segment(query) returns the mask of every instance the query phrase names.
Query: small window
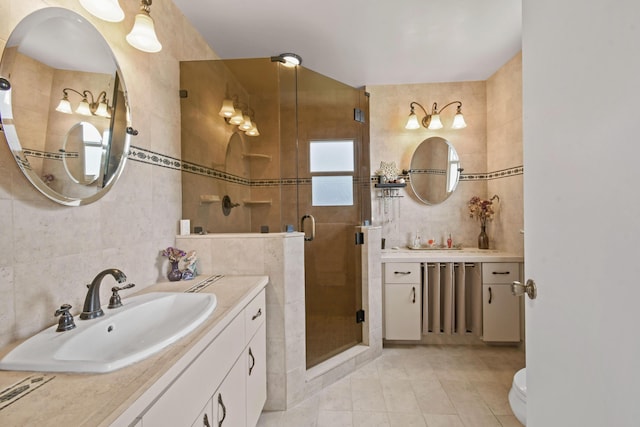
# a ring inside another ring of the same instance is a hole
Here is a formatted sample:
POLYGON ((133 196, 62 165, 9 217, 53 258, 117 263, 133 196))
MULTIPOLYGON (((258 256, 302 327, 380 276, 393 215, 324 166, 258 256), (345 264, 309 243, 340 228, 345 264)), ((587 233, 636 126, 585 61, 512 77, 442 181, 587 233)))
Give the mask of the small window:
POLYGON ((312 181, 312 206, 350 206, 354 205, 353 184, 353 177, 355 169, 354 157, 354 141, 350 140, 340 141, 331 140, 327 141, 311 141, 309 162, 312 181))
POLYGON ((352 176, 314 176, 312 179, 312 206, 353 206, 353 181, 352 176))
POLYGON ((354 172, 354 154, 353 141, 312 141, 310 144, 310 172, 354 172))

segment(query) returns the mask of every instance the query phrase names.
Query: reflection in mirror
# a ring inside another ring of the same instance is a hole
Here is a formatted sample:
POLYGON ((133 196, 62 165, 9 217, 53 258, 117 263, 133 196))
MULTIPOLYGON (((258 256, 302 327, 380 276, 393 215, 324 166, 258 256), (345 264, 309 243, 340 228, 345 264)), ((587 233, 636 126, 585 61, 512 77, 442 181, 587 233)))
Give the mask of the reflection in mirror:
POLYGON ((105 149, 102 136, 95 126, 86 122, 79 122, 68 131, 63 147, 63 163, 68 176, 76 183, 87 185, 94 183, 98 178, 103 167, 105 149))
POLYGON ((414 193, 423 203, 431 205, 442 203, 456 190, 461 170, 459 157, 454 147, 445 139, 438 137, 430 137, 423 141, 416 149, 411 160, 410 173, 410 184, 414 193))
POLYGON ((70 10, 52 7, 38 10, 24 18, 13 31, 7 42, 0 64, 0 76, 5 84, 0 86, 0 116, 6 139, 23 173, 39 191, 58 203, 74 206, 90 203, 102 197, 115 182, 123 169, 129 148, 129 132, 136 134, 131 128, 125 90, 116 61, 108 45, 97 30, 81 16, 70 10))

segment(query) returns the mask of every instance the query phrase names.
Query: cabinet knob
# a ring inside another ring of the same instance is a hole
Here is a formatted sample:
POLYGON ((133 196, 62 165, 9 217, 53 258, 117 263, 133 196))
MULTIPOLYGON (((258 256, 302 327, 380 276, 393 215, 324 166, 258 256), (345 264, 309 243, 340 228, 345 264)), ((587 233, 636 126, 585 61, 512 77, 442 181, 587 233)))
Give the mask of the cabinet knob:
POLYGON ((511 286, 511 291, 514 296, 522 296, 525 292, 531 300, 536 299, 537 295, 537 288, 535 283, 532 279, 528 279, 525 285, 524 285, 518 281, 514 281, 511 286))

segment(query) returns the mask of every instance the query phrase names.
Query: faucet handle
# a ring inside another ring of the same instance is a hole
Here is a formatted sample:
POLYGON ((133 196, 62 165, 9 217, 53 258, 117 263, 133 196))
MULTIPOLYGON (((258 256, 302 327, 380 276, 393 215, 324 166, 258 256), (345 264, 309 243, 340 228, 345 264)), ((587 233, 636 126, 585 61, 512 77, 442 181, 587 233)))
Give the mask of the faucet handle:
POLYGON ((110 309, 117 308, 122 306, 122 303, 120 295, 118 293, 119 291, 132 288, 136 285, 132 283, 130 283, 119 288, 118 286, 112 287, 112 294, 108 307, 110 309))
POLYGON ((64 304, 55 312, 54 316, 61 316, 59 320, 58 326, 56 330, 58 332, 62 332, 70 330, 76 327, 73 317, 68 311, 73 307, 69 304, 64 304))

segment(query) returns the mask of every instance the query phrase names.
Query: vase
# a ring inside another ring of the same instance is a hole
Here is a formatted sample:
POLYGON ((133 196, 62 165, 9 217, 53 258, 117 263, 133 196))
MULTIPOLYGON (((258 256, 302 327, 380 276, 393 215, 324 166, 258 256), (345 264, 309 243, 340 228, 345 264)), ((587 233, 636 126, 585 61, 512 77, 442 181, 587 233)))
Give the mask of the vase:
POLYGON ((486 225, 482 225, 481 227, 481 231, 478 237, 478 248, 481 249, 489 249, 489 240, 488 236, 486 232, 486 225))
POLYGON ((178 261, 171 261, 171 269, 168 274, 167 277, 169 281, 177 281, 181 280, 182 276, 182 272, 180 271, 178 267, 179 263, 178 261))

